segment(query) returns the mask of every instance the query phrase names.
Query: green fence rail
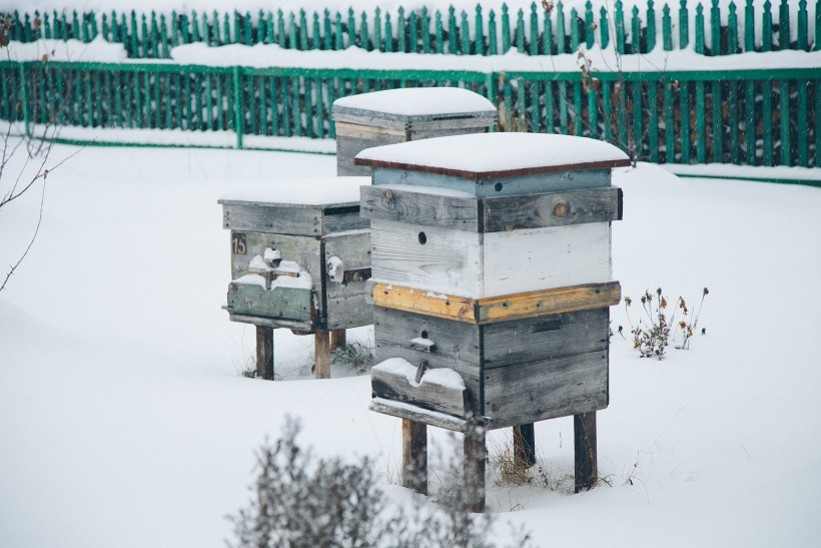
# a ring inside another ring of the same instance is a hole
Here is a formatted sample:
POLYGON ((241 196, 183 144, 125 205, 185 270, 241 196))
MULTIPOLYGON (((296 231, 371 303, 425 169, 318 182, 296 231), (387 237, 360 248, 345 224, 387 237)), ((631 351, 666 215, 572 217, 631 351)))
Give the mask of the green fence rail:
POLYGON ((821 49, 821 0, 816 0, 814 20, 810 20, 807 0, 766 0, 757 10, 752 0, 731 2, 723 13, 718 0, 687 4, 687 0, 672 0, 658 9, 655 0, 646 0, 646 8, 625 10, 620 0, 615 1, 611 14, 606 7, 587 2, 583 11, 565 9, 562 2, 534 2, 529 9, 512 12, 503 3, 498 10, 477 6, 474 12, 456 12, 455 8, 383 11, 377 8, 371 13, 348 10, 252 12, 121 12, 31 11, 0 14, 7 21, 0 28, 10 39, 28 42, 42 38, 75 39, 88 42, 102 35, 105 40, 123 44, 131 58, 169 58, 173 46, 201 42, 211 45, 267 43, 300 50, 339 50, 354 45, 373 51, 493 55, 513 50, 532 55, 574 53, 579 45, 617 48, 620 53, 646 53, 660 47, 667 51, 691 47, 706 55, 724 55, 747 51, 796 50, 821 49))
POLYGON ((37 124, 95 128, 172 129, 196 132, 235 131, 239 148, 245 135, 323 138, 335 137, 331 107, 334 100, 347 95, 399 87, 430 86, 461 86, 483 95, 499 106, 500 130, 545 132, 588 136, 613 142, 640 160, 684 164, 713 162, 752 165, 821 167, 818 152, 821 147, 821 69, 801 69, 638 73, 596 73, 594 78, 581 72, 554 73, 514 72, 502 73, 279 68, 226 68, 164 64, 126 64, 31 62, 24 63, 2 62, 0 66, 0 93, 7 99, 0 103, 0 119, 25 122, 25 128, 37 124))

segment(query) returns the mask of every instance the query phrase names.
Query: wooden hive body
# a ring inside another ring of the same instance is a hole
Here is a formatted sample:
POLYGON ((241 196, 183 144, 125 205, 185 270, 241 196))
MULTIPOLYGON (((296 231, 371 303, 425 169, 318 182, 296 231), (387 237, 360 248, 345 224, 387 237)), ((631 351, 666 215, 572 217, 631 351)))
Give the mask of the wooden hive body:
POLYGON ((364 300, 365 283, 370 276, 369 237, 368 220, 359 216, 359 202, 355 200, 360 186, 369 184, 368 178, 349 177, 299 181, 288 184, 309 185, 317 197, 330 195, 325 202, 320 198, 304 203, 291 203, 282 200, 288 193, 284 186, 278 190, 248 191, 218 201, 223 207, 223 227, 231 231, 231 274, 226 307, 232 320, 270 327, 286 327, 302 332, 325 331, 366 325, 372 322, 371 309, 364 300), (254 268, 252 260, 265 256, 267 250, 276 252, 281 258, 280 268, 254 268), (269 277, 263 285, 257 276, 269 277))
POLYGON ((333 110, 336 132, 337 154, 337 174, 342 175, 371 175, 370 167, 354 165, 354 157, 361 151, 367 148, 383 145, 443 136, 484 132, 496 123, 496 109, 488 100, 468 90, 457 88, 407 88, 373 92, 342 98, 334 102, 333 110))
MULTIPOLYGON (((365 151, 358 159, 374 168, 373 186, 362 188, 361 213, 371 220, 372 287, 377 361, 400 358, 417 370, 421 382, 426 370, 453 369, 464 379, 464 393, 453 406, 444 404, 442 390, 430 397, 425 382, 395 385, 388 371, 379 370, 373 379, 374 410, 459 431, 478 418, 487 428, 499 428, 599 410, 608 406, 608 354, 609 306, 620 300, 620 285, 611 279, 611 222, 622 217, 622 192, 610 185, 610 168, 627 162, 622 152, 603 148, 603 158, 573 163, 505 164, 504 169, 470 169, 449 163, 448 153, 427 162, 424 151, 477 146, 476 154, 487 139, 491 149, 502 150, 504 144, 544 145, 557 136, 502 137, 492 135, 434 139, 405 157, 400 145, 365 151), (463 413, 449 413, 458 420, 442 419, 443 409, 451 409, 463 401, 463 413)), ((572 138, 581 147, 587 139, 572 138)))

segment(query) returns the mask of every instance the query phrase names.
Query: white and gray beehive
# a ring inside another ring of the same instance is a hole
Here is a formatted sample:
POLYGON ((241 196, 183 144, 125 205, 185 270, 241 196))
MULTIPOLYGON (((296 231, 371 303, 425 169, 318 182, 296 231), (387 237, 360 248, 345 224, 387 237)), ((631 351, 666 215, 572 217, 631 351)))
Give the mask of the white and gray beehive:
POLYGON ((496 109, 493 104, 481 95, 461 88, 439 87, 393 89, 367 93, 337 99, 333 105, 337 147, 337 175, 370 175, 370 169, 365 165, 354 166, 353 158, 362 150, 370 147, 442 136, 484 132, 496 123, 496 109))
POLYGON ((621 191, 611 185, 611 168, 630 164, 627 156, 614 146, 595 140, 571 136, 515 133, 492 133, 447 137, 372 148, 359 153, 355 163, 373 168, 373 184, 362 189, 361 214, 371 220, 372 281, 377 361, 372 373, 373 410, 426 424, 464 431, 477 422, 491 429, 595 411, 608 406, 608 307, 620 300, 620 285, 611 278, 611 221, 621 219, 621 191))
POLYGON ((372 324, 371 308, 364 300, 365 283, 370 276, 368 220, 359 216, 359 188, 370 183, 367 177, 330 177, 286 182, 275 187, 237 192, 218 201, 223 207, 223 227, 231 231, 231 282, 228 289, 226 308, 232 320, 263 326, 289 328, 299 332, 329 331, 372 324), (299 199, 288 199, 288 187, 297 187, 299 199))

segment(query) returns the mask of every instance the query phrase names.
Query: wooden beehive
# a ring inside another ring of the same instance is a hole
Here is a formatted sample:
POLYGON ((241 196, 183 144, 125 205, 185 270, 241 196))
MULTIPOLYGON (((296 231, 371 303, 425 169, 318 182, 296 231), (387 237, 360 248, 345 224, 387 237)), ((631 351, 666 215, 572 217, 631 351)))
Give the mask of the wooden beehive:
POLYGON ((354 165, 354 157, 363 149, 382 145, 450 135, 483 132, 496 123, 496 109, 490 101, 478 94, 461 88, 410 88, 386 90, 361 94, 338 99, 333 103, 337 148, 337 171, 339 175, 370 175, 370 168, 363 165, 354 165))
POLYGON ((411 420, 463 431, 478 420, 487 428, 522 425, 545 419, 591 412, 608 406, 608 307, 620 300, 620 285, 611 279, 610 223, 621 218, 621 191, 610 184, 610 168, 630 163, 625 154, 609 144, 584 138, 553 135, 500 133, 451 137, 366 149, 355 161, 373 167, 373 186, 362 188, 361 213, 371 220, 372 285, 377 361, 400 359, 417 372, 411 382, 393 360, 390 367, 376 366, 372 379, 374 410, 411 420), (461 395, 453 383, 424 382, 426 371, 453 369, 465 384, 461 395))
POLYGON ((283 327, 302 333, 350 328, 372 323, 371 307, 364 301, 365 283, 370 276, 369 237, 368 220, 359 216, 359 187, 371 183, 367 177, 334 177, 287 182, 274 187, 239 192, 218 201, 223 207, 223 227, 231 231, 231 281, 228 286, 227 309, 231 320, 276 328, 283 327), (298 199, 287 198, 292 189, 299 189, 298 199))

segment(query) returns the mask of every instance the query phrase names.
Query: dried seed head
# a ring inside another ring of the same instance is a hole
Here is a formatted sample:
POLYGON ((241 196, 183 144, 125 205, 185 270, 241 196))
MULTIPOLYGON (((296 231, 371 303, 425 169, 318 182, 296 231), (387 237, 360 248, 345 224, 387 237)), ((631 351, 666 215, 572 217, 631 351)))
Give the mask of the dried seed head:
POLYGON ((703 295, 705 295, 705 297, 708 293, 709 295, 709 290, 706 286, 703 290, 703 295))
POLYGON ((630 297, 626 297, 625 296, 624 301, 626 305, 626 306, 630 306, 632 304, 632 300, 630 297))

